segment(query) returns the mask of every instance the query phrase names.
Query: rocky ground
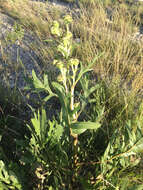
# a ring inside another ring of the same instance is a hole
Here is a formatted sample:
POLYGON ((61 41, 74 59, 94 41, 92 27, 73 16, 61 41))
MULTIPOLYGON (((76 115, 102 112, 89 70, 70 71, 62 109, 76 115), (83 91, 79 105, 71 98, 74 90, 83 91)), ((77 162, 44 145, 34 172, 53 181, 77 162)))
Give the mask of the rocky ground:
MULTIPOLYGON (((30 45, 33 41, 39 43, 38 41, 30 31, 21 31, 23 32, 23 36, 20 40, 16 40, 13 44, 9 42, 8 38, 13 35, 14 35, 15 31, 14 27, 15 23, 15 19, 11 17, 4 13, 0 12, 0 41, 1 39, 0 48, 1 48, 0 55, 0 79, 4 85, 10 85, 11 88, 15 88, 14 87, 16 83, 17 87, 21 89, 24 88, 25 84, 23 77, 24 74, 27 74, 31 75, 33 69, 35 70, 37 74, 40 72, 40 61, 37 54, 31 49, 29 43, 30 45)), ((62 10, 63 12, 67 12, 71 11, 72 8, 69 4, 65 3, 49 2, 47 3, 44 1, 31 1, 31 2, 34 6, 38 6, 42 3, 46 3, 47 10, 48 11, 51 9, 56 7, 58 9, 62 10)))

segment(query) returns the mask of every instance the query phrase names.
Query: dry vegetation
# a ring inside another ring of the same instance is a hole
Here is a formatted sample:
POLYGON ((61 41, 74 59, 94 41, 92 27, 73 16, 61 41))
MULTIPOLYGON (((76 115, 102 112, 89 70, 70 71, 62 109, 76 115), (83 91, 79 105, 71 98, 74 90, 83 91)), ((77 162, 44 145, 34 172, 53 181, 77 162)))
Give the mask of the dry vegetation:
MULTIPOLYGON (((133 15, 131 15, 127 5, 123 4, 117 4, 114 8, 110 8, 112 12, 112 18, 110 21, 108 18, 107 12, 102 4, 95 3, 87 6, 88 8, 81 7, 81 14, 80 18, 75 18, 73 26, 73 30, 75 38, 80 38, 81 42, 77 48, 76 56, 77 56, 83 61, 88 64, 92 60, 94 56, 100 52, 103 52, 103 56, 99 59, 98 63, 95 67, 95 72, 105 78, 103 79, 113 84, 116 80, 120 80, 122 85, 125 84, 125 85, 129 84, 132 89, 136 93, 142 89, 142 66, 143 68, 142 53, 143 50, 142 45, 142 40, 138 41, 133 37, 138 28, 137 23, 134 23, 133 15)), ((62 14, 59 10, 53 9, 47 11, 47 5, 43 3, 37 2, 32 2, 27 0, 19 1, 1 1, 1 11, 2 11, 18 20, 18 22, 22 24, 26 30, 29 30, 35 33, 42 43, 40 48, 32 47, 37 51, 40 49, 41 52, 39 52, 42 57, 44 64, 50 58, 49 60, 53 59, 53 50, 49 47, 45 47, 43 42, 51 37, 49 30, 52 20, 58 20, 62 14)))

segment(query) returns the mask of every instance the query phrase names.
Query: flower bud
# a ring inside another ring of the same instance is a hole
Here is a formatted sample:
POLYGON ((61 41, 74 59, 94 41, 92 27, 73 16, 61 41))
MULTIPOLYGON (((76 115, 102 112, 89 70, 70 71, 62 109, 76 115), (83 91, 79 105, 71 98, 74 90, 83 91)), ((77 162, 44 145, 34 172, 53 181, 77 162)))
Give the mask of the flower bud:
POLYGON ((53 25, 51 28, 51 33, 54 35, 61 36, 62 31, 61 30, 59 27, 59 24, 56 20, 55 22, 54 20, 53 25))
POLYGON ((79 61, 80 60, 76 59, 73 58, 69 60, 69 65, 79 66, 77 65, 79 65, 79 61))
POLYGON ((64 18, 64 22, 65 24, 69 24, 73 22, 71 21, 73 21, 71 16, 70 15, 66 15, 64 18))

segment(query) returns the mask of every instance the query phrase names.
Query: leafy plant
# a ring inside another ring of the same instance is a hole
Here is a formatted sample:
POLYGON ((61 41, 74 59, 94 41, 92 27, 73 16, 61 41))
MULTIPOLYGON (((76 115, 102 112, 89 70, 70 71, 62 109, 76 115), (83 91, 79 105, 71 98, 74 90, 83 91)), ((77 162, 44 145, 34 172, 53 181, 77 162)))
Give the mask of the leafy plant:
POLYGON ((4 162, 1 160, 0 161, 0 188, 5 189, 3 190, 15 189, 22 190, 22 186, 19 181, 17 177, 14 172, 10 170, 9 172, 7 168, 8 167, 6 167, 4 162))
MULTIPOLYGON (((38 113, 34 112, 34 118, 31 119, 32 125, 32 126, 28 125, 28 127, 31 132, 31 136, 29 145, 31 145, 26 148, 28 154, 23 155, 22 159, 20 160, 26 164, 26 163, 30 163, 35 171, 36 176, 39 180, 39 188, 43 189, 44 187, 45 180, 46 180, 47 184, 54 171, 54 173, 59 172, 55 170, 52 169, 58 167, 59 170, 65 166, 65 162, 67 166, 68 159, 66 154, 62 148, 61 141, 60 143, 63 133, 63 127, 59 124, 58 124, 56 120, 50 121, 51 120, 48 121, 46 116, 46 112, 43 108, 40 114, 39 110, 38 113), (50 162, 53 160, 53 163, 50 162), (28 153, 29 152, 31 152, 31 154, 28 153)), ((59 173, 57 174, 60 175, 59 173)), ((55 187, 56 189, 56 184, 55 187)))
MULTIPOLYGON (((119 176, 120 175, 128 168, 132 168, 139 164, 140 163, 143 151, 143 136, 141 127, 141 123, 139 121, 135 121, 133 124, 131 121, 128 121, 124 129, 120 128, 114 131, 114 132, 102 157, 101 158, 100 167, 101 165, 101 174, 97 177, 98 181, 99 184, 99 180, 100 181, 108 183, 115 172, 119 172, 119 176)), ((111 183, 109 183, 109 186, 115 186, 111 183)), ((115 189, 117 188, 118 189, 119 188, 118 184, 115 189)), ((123 185, 123 183, 121 183, 121 188, 123 185)))
MULTIPOLYGON (((101 86, 96 85, 90 81, 89 73, 92 71, 92 67, 97 57, 95 58, 93 62, 89 64, 85 67, 78 59, 71 56, 74 49, 72 42, 72 34, 69 25, 72 21, 71 17, 65 15, 64 21, 65 27, 62 29, 57 21, 54 21, 50 31, 54 37, 54 43, 57 47, 56 59, 52 62, 57 68, 60 73, 55 81, 50 81, 45 73, 42 80, 38 79, 35 72, 32 70, 32 77, 29 81, 30 88, 37 92, 45 91, 48 95, 42 100, 45 102, 49 101, 53 97, 58 99, 61 107, 60 116, 55 119, 46 126, 48 132, 53 128, 53 133, 45 132, 46 119, 42 123, 41 117, 45 118, 46 114, 44 110, 39 114, 34 114, 34 119, 31 120, 34 128, 31 130, 32 134, 31 142, 33 143, 32 148, 38 147, 39 152, 36 156, 44 154, 44 152, 41 153, 41 147, 46 147, 49 142, 53 142, 49 139, 56 139, 57 146, 66 157, 66 161, 65 166, 63 163, 61 170, 65 167, 72 170, 68 174, 72 177, 72 181, 68 180, 69 184, 68 189, 72 188, 72 184, 76 184, 77 177, 84 186, 91 186, 91 179, 92 174, 88 173, 89 184, 83 181, 82 176, 80 179, 78 170, 83 163, 80 163, 79 152, 80 148, 79 136, 89 129, 93 129, 95 133, 101 126, 101 119, 104 114, 104 104, 98 105, 98 97, 94 97, 93 93, 101 86), (95 102, 95 107, 97 107, 95 116, 91 120, 83 119, 82 115, 87 105, 91 105, 95 102), (44 134, 44 142, 42 139, 44 134), (57 133, 58 129, 60 132, 57 133)), ((110 181, 111 175, 118 171, 121 173, 130 167, 134 167, 140 163, 140 151, 142 151, 142 136, 141 127, 136 123, 138 128, 132 129, 132 124, 128 122, 125 127, 120 127, 113 132, 112 137, 108 137, 109 141, 106 149, 102 156, 99 157, 99 161, 89 163, 89 165, 97 165, 98 175, 97 175, 94 183, 94 187, 98 187, 102 189, 102 186, 97 186, 102 183, 106 183, 104 189, 108 186, 114 189, 119 189, 119 185, 117 183, 110 181)), ((57 174, 61 180, 63 174, 61 171, 57 174)), ((49 157, 42 158, 41 162, 44 158, 45 166, 49 157)), ((121 106, 122 113, 125 106, 121 106)), ((52 144, 47 147, 51 150, 52 144)), ((56 163, 60 163, 58 159, 56 159, 56 163)), ((56 155, 60 155, 58 152, 56 155)), ((64 164, 62 157, 61 158, 61 159, 64 164)))
MULTIPOLYGON (((85 108, 87 103, 91 103, 95 100, 91 98, 91 94, 99 87, 95 85, 92 87, 86 76, 88 72, 92 71, 92 67, 98 57, 96 57, 91 64, 86 67, 77 59, 72 57, 73 46, 72 43, 72 33, 70 32, 69 25, 72 21, 72 18, 69 16, 64 16, 65 31, 64 32, 57 21, 53 21, 53 25, 51 28, 51 32, 57 39, 57 47, 58 53, 57 59, 53 63, 59 70, 61 74, 57 77, 57 81, 52 82, 49 84, 48 78, 46 74, 44 74, 43 81, 39 80, 36 75, 34 71, 32 71, 32 79, 29 84, 30 84, 32 88, 38 92, 43 91, 47 92, 48 96, 43 101, 47 101, 53 97, 57 97, 60 102, 61 108, 60 117, 60 121, 61 125, 58 126, 59 129, 62 133, 62 129, 59 128, 62 124, 63 129, 71 140, 72 146, 71 150, 73 151, 72 155, 72 159, 73 179, 76 175, 76 170, 78 159, 77 155, 78 147, 78 136, 83 133, 88 129, 96 130, 101 127, 100 121, 102 113, 97 121, 93 122, 89 121, 79 121, 79 117, 85 108), (75 89, 80 81, 81 87, 81 91, 79 92, 75 89)), ((35 118, 31 120, 34 127, 32 131, 32 135, 31 142, 37 146, 41 147, 47 143, 47 135, 45 139, 45 130, 46 114, 44 110, 42 112, 43 121, 42 119, 41 121, 39 111, 37 117, 34 113, 35 118)), ((52 138, 57 135, 55 133, 52 138)), ((63 134, 59 133, 58 134, 63 134)))

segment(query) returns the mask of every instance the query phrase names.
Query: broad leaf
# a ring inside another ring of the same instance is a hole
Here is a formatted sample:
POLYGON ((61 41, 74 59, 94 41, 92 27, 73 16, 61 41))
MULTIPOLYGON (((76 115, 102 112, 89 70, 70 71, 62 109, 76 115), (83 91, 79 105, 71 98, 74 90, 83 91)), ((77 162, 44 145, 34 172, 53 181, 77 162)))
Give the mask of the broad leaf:
POLYGON ((60 84, 56 82, 52 82, 52 84, 54 88, 59 90, 62 94, 63 95, 65 95, 65 91, 64 87, 60 84))
POLYGON ((83 133, 88 129, 72 129, 72 131, 73 133, 78 135, 83 133))
POLYGON ((63 86, 56 82, 53 82, 52 84, 56 91, 56 93, 59 99, 61 104, 63 117, 67 124, 68 124, 68 98, 66 94, 65 96, 65 90, 63 86))
POLYGON ((79 74, 75 83, 77 84, 77 83, 85 73, 86 73, 93 70, 92 67, 97 59, 103 54, 103 53, 95 57, 91 63, 87 65, 89 66, 86 67, 82 66, 82 62, 81 64, 81 68, 79 74))
POLYGON ((32 70, 33 84, 36 89, 44 89, 44 86, 42 82, 38 79, 34 70, 32 70))
POLYGON ((47 75, 44 74, 44 86, 45 90, 47 90, 50 95, 55 95, 52 91, 49 85, 49 83, 47 75))
POLYGON ((72 123, 71 126, 72 132, 76 134, 80 134, 84 132, 88 129, 92 129, 96 130, 102 125, 98 122, 74 122, 76 123, 72 123))

